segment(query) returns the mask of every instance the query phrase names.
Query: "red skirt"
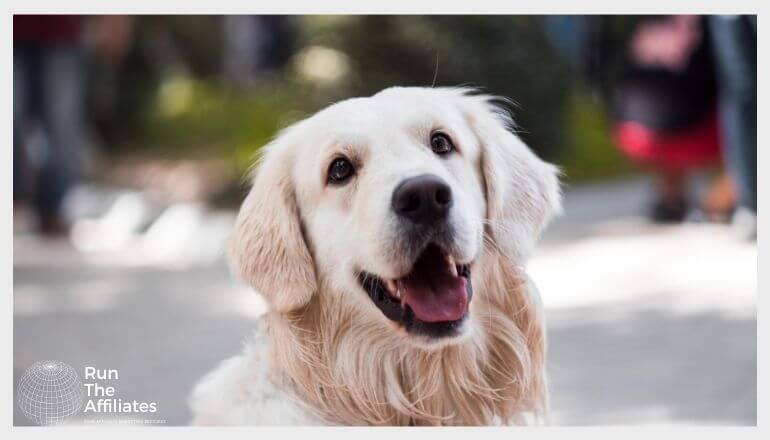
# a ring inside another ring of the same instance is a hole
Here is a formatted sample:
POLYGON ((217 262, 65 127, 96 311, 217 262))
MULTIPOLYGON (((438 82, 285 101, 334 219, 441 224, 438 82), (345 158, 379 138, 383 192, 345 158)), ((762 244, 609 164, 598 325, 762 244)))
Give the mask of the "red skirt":
POLYGON ((719 123, 716 110, 704 118, 702 122, 686 129, 667 133, 656 133, 638 122, 622 121, 615 124, 614 133, 615 140, 621 150, 633 160, 645 164, 670 169, 685 170, 712 165, 718 162, 721 156, 719 123))

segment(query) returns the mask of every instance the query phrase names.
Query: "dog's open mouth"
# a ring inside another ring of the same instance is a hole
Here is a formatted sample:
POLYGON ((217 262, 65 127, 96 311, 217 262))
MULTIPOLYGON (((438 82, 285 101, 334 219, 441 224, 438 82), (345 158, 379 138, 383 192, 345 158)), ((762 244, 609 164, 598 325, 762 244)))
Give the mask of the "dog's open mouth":
POLYGON ((407 331, 436 337, 450 336, 456 333, 465 317, 472 295, 472 288, 470 276, 470 264, 457 264, 451 256, 437 245, 429 244, 415 262, 410 272, 401 278, 385 280, 371 273, 361 272, 358 275, 359 282, 375 304, 386 317, 403 325, 407 331))

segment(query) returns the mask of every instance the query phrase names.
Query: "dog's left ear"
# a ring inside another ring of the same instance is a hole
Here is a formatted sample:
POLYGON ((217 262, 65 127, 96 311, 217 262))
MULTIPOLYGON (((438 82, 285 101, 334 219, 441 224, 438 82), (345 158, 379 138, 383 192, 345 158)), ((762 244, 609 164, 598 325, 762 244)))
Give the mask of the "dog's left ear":
POLYGON ((538 158, 512 131, 512 121, 506 111, 492 103, 492 96, 473 96, 465 94, 462 98, 465 116, 476 134, 481 147, 481 164, 486 193, 488 229, 496 245, 510 258, 521 264, 527 259, 541 232, 553 216, 561 212, 561 196, 558 178, 559 170, 554 166, 538 158))

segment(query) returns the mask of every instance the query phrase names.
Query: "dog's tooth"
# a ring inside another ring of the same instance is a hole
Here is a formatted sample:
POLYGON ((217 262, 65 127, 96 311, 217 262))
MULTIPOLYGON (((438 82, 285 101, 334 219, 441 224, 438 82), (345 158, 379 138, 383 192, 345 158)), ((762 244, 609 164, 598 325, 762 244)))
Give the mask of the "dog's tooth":
POLYGON ((403 282, 399 280, 396 284, 396 290, 395 297, 401 301, 402 306, 404 305, 405 299, 405 295, 402 295, 402 286, 403 282))
POLYGON ((398 292, 398 289, 396 283, 392 280, 387 280, 386 282, 386 286, 390 293, 397 296, 398 292))
POLYGON ((456 277, 457 275, 457 266, 456 268, 455 260, 453 256, 449 254, 447 254, 445 258, 446 262, 449 267, 450 272, 456 277))

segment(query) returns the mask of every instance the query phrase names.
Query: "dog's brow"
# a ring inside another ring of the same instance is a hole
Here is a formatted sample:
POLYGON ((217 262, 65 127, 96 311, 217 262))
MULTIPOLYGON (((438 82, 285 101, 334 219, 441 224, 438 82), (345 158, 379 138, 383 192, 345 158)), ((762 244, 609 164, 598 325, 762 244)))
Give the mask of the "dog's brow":
POLYGON ((410 132, 415 136, 420 139, 427 139, 430 135, 430 133, 435 129, 433 128, 441 125, 438 121, 432 118, 430 118, 419 122, 410 126, 410 132))
POLYGON ((356 167, 361 167, 365 159, 366 150, 358 144, 349 142, 334 142, 331 147, 328 148, 326 153, 324 163, 327 164, 336 158, 343 156, 350 160, 356 167))

